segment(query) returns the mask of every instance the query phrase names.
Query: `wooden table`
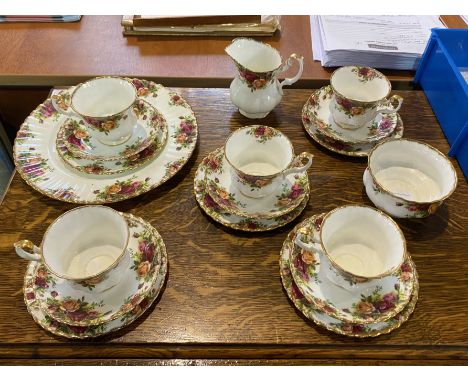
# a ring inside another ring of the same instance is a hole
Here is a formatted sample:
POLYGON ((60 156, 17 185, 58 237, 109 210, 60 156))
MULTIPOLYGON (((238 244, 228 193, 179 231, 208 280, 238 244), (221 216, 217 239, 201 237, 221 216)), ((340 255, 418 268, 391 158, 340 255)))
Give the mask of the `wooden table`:
MULTIPOLYGON (((305 218, 347 203, 371 204, 363 190, 362 175, 367 163, 364 159, 343 157, 329 152, 312 141, 302 128, 300 112, 312 90, 286 90, 282 103, 262 122, 280 129, 292 139, 296 152, 309 151, 315 155, 310 177, 312 195, 305 212, 291 224, 270 233, 242 233, 223 227, 206 216, 197 205, 192 190, 195 170, 205 155, 222 144, 232 129, 251 123, 236 111, 225 89, 187 89, 178 89, 193 107, 200 127, 200 139, 192 158, 179 174, 162 186, 142 196, 113 205, 117 210, 134 213, 148 220, 159 230, 167 246, 169 261, 169 274, 162 296, 142 317, 125 329, 105 337, 87 341, 72 341, 54 337, 36 325, 24 306, 21 288, 26 263, 14 253, 12 243, 25 237, 39 243, 47 226, 60 214, 74 207, 45 197, 33 190, 16 174, 1 207, 0 276, 0 364, 325 364, 468 364, 468 295, 467 291, 468 193, 467 183, 455 161, 459 182, 455 193, 432 217, 419 220, 397 220, 403 231, 420 276, 420 297, 413 316, 402 327, 387 335, 371 339, 356 340, 331 333, 309 322, 295 309, 286 296, 279 277, 279 251, 288 232, 305 218)), ((418 91, 398 91, 405 99, 401 114, 407 137, 423 140, 444 152, 448 150, 447 143, 423 93, 418 91)))

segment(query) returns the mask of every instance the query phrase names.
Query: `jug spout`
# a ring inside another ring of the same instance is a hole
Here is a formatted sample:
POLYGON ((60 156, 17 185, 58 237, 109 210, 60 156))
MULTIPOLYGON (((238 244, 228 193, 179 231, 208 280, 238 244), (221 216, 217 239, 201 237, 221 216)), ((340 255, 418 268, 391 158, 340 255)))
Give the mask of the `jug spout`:
POLYGON ((225 49, 225 51, 229 56, 235 62, 237 66, 255 73, 265 73, 275 71, 281 67, 283 61, 281 56, 278 51, 269 45, 250 38, 235 38, 225 49))

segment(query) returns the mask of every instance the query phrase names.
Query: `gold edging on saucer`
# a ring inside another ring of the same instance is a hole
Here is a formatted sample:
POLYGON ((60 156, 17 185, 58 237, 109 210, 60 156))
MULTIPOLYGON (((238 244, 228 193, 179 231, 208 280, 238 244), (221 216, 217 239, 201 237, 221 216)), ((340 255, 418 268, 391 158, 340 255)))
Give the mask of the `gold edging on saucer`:
MULTIPOLYGON (((301 312, 302 315, 313 322, 317 325, 328 330, 345 336, 357 338, 363 338, 376 337, 385 334, 387 334, 397 329, 410 318, 416 306, 419 295, 419 283, 417 271, 413 261, 413 267, 415 274, 415 280, 411 297, 408 303, 402 311, 406 308, 404 319, 399 321, 393 326, 381 331, 375 331, 371 333, 353 333, 342 331, 337 327, 330 325, 326 325, 312 317, 310 317, 304 313, 302 311, 296 304, 294 299, 291 299, 288 292, 285 287, 285 282, 284 277, 281 271, 282 269, 282 255, 280 255, 280 277, 288 298, 293 304, 297 310, 301 312)), ((303 224, 303 222, 301 222, 290 232, 285 240, 281 249, 281 254, 285 249, 286 245, 290 246, 293 245, 292 238, 295 234, 299 226, 303 224)), ((319 214, 310 217, 311 220, 321 214, 319 214)), ((320 314, 326 314, 326 313, 319 310, 320 314)))
MULTIPOLYGON (((117 200, 106 201, 103 203, 107 204, 115 203, 137 197, 154 189, 166 182, 178 173, 188 161, 192 155, 198 141, 198 122, 194 112, 190 105, 187 103, 188 108, 193 116, 195 123, 195 142, 187 154, 177 161, 183 161, 182 165, 174 172, 169 172, 169 175, 164 176, 159 182, 152 185, 147 189, 143 189, 139 192, 117 200)), ((59 197, 53 193, 44 191, 37 186, 24 175, 22 168, 18 163, 16 159, 16 136, 13 146, 13 159, 16 169, 24 181, 33 189, 43 195, 51 198, 57 200, 72 204, 78 204, 89 205, 102 204, 104 201, 93 200, 95 201, 81 200, 74 196, 68 199, 59 197)), ((34 117, 33 113, 41 107, 49 100, 52 102, 51 98, 47 98, 44 102, 39 105, 32 111, 21 125, 17 134, 18 135, 24 125, 28 125, 26 121, 29 117, 34 117)))
MULTIPOLYGON (((307 171, 305 171, 305 176, 307 180, 307 185, 304 191, 303 197, 299 199, 299 203, 296 204, 285 209, 280 212, 269 215, 260 213, 254 214, 245 213, 240 211, 236 211, 228 206, 222 206, 222 209, 228 213, 238 216, 253 219, 271 219, 282 216, 292 211, 300 206, 303 200, 306 196, 310 194, 310 186, 307 171)), ((223 152, 223 156, 227 161, 227 158, 224 154, 223 148, 219 148, 211 152, 206 156, 208 157, 223 152)), ((216 201, 213 197, 213 193, 208 189, 205 191, 210 195, 212 199, 216 201)), ((206 179, 206 173, 205 175, 205 181, 206 179)), ((205 157, 202 161, 206 158, 205 157)))
MULTIPOLYGON (((93 338, 110 334, 121 329, 126 326, 130 325, 132 323, 142 315, 149 309, 160 294, 167 277, 168 265, 168 259, 164 241, 162 241, 164 250, 162 253, 160 271, 163 270, 162 280, 160 286, 155 290, 154 295, 145 308, 131 319, 127 321, 123 324, 104 333, 100 333, 93 335, 77 335, 54 332, 50 330, 31 313, 31 305, 34 303, 28 303, 26 296, 26 286, 28 277, 29 266, 39 264, 34 262, 28 262, 27 269, 24 276, 22 289, 23 295, 23 300, 29 313, 35 322, 46 331, 56 336, 72 339, 80 339, 93 338)), ((150 223, 140 218, 128 213, 123 213, 123 215, 127 215, 152 226, 150 223)), ((144 295, 141 301, 148 296, 144 295)), ((152 291, 149 288, 148 294, 152 291)), ((49 316, 45 313, 44 311, 44 316, 49 316)), ((99 325, 104 325, 107 323, 103 323, 99 325)))
POLYGON ((452 195, 455 190, 457 186, 458 181, 458 177, 455 169, 453 165, 446 155, 436 148, 424 142, 413 139, 405 138, 389 138, 375 145, 370 151, 368 157, 368 163, 367 167, 368 171, 371 176, 373 183, 382 191, 394 198, 401 200, 408 203, 421 205, 422 204, 430 204, 441 203, 452 195), (420 202, 404 198, 405 197, 398 196, 386 189, 378 183, 372 171, 370 164, 371 156, 375 150, 383 144, 399 140, 405 141, 423 145, 434 151, 442 157, 449 165, 454 176, 454 183, 452 189, 442 198, 430 201, 420 202))

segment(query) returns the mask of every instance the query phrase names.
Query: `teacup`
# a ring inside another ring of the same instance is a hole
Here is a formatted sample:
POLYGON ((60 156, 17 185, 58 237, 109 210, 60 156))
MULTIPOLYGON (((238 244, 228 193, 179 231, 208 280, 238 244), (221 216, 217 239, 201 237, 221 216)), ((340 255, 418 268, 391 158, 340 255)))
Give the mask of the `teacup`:
POLYGON ((380 143, 373 148, 368 157, 368 167, 364 173, 363 180, 367 195, 372 202, 380 209, 395 217, 404 218, 424 218, 434 213, 438 208, 455 190, 457 183, 457 177, 454 167, 447 157, 439 151, 428 144, 408 139, 390 139, 380 143))
POLYGON ((347 205, 332 210, 323 217, 320 233, 320 243, 303 242, 300 235, 296 236, 295 243, 304 250, 319 255, 322 263, 320 268, 325 270, 330 281, 341 287, 348 289, 365 285, 365 283, 388 276, 398 271, 406 256, 406 243, 403 233, 395 222, 388 216, 376 209, 369 207, 357 205, 347 205))
POLYGON ((82 118, 86 125, 95 131, 95 135, 98 140, 104 144, 113 146, 121 144, 127 141, 131 136, 137 121, 132 107, 137 99, 137 91, 134 85, 129 81, 121 77, 97 77, 80 84, 76 87, 71 95, 71 109, 82 118))
POLYGON ((388 79, 380 72, 370 67, 352 66, 345 66, 334 71, 331 76, 330 82, 334 97, 330 105, 330 111, 335 122, 341 127, 345 129, 356 129, 366 125, 373 120, 378 114, 393 113, 397 112, 400 108, 404 99, 396 94, 387 99, 391 91, 391 85, 388 79), (398 104, 395 106, 391 105, 394 101, 398 104))
POLYGON ((98 292, 106 290, 117 284, 120 280, 121 276, 129 266, 129 256, 127 256, 127 246, 130 238, 129 229, 125 219, 120 213, 109 207, 99 206, 84 206, 73 209, 59 216, 46 230, 40 248, 28 240, 22 240, 14 244, 16 251, 19 256, 28 260, 42 262, 51 273, 70 282, 75 287, 89 287, 98 292))
POLYGON ((239 129, 233 132, 227 140, 224 149, 226 160, 232 168, 232 180, 241 193, 251 198, 261 198, 275 191, 287 175, 294 173, 303 173, 311 166, 313 158, 312 154, 305 152, 295 157, 292 143, 284 134, 272 127, 260 125, 251 125, 239 129))

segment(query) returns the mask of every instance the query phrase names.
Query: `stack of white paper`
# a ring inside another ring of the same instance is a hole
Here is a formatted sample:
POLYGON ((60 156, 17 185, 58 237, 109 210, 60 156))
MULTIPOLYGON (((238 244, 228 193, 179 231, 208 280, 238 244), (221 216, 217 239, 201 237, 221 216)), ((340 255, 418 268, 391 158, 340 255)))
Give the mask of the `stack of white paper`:
POLYGON ((321 60, 322 66, 329 67, 351 65, 360 65, 378 68, 415 70, 429 39, 431 32, 431 28, 445 28, 437 16, 311 16, 312 47, 314 60, 321 60))

